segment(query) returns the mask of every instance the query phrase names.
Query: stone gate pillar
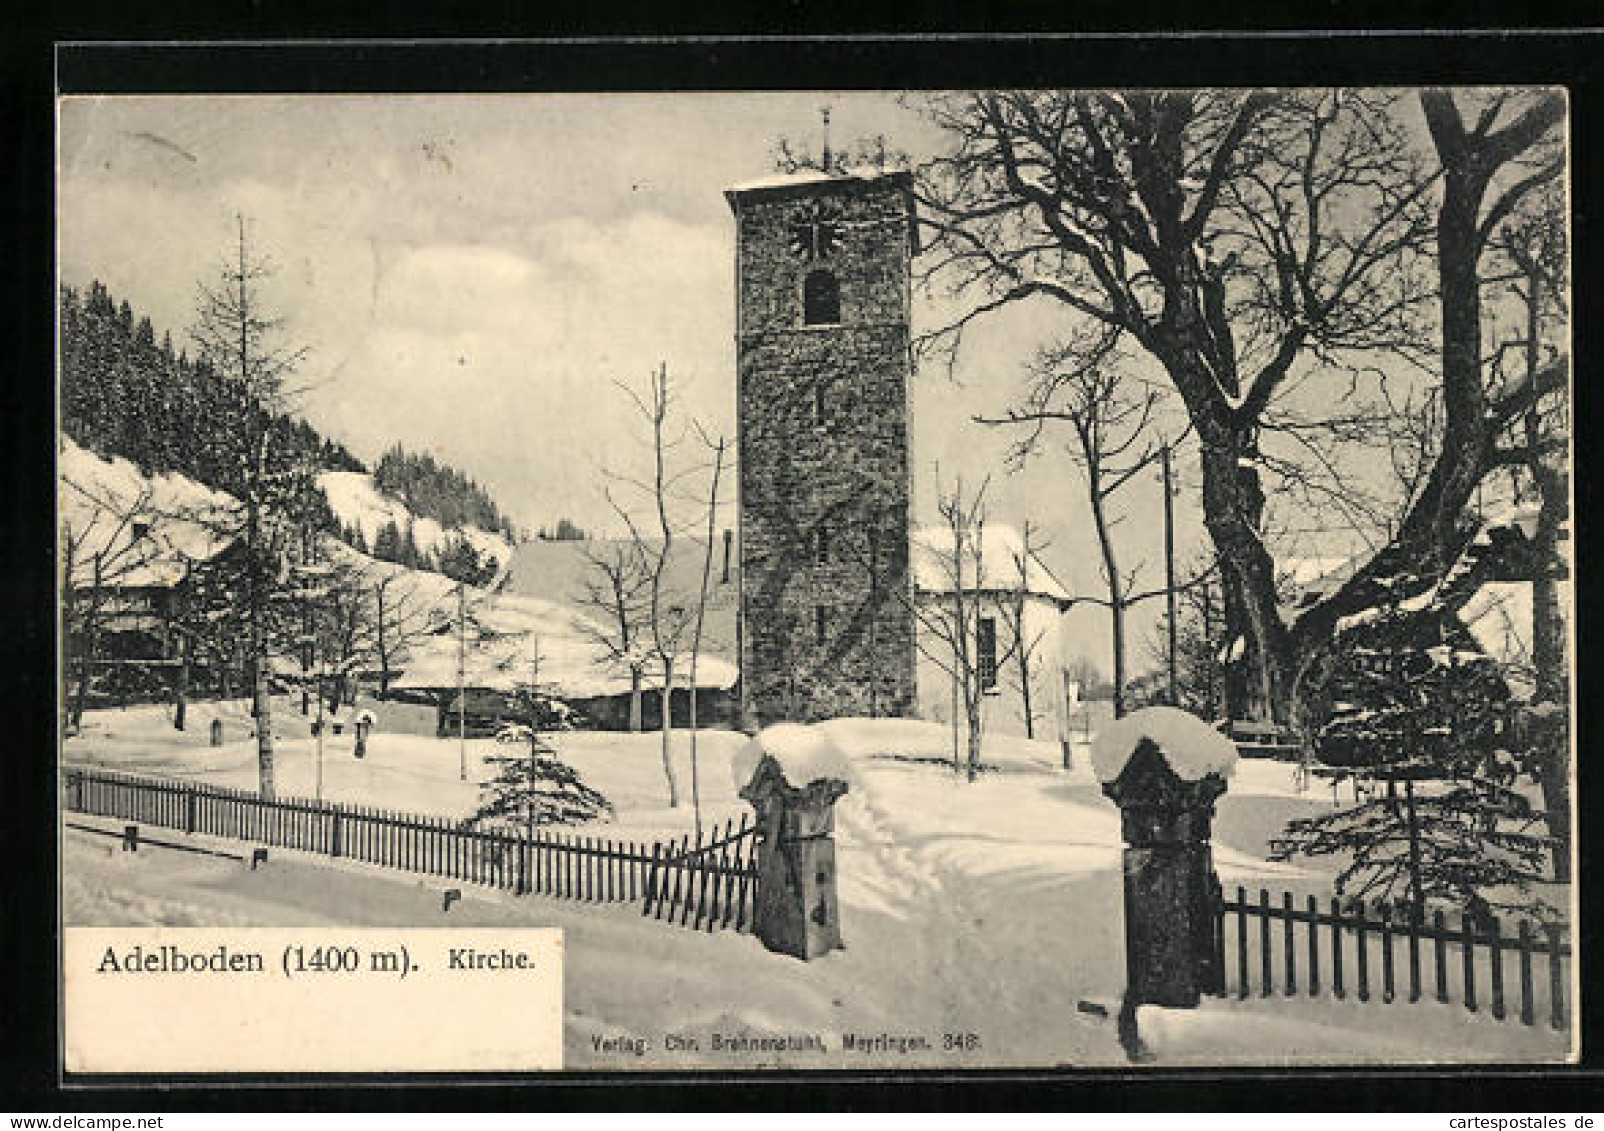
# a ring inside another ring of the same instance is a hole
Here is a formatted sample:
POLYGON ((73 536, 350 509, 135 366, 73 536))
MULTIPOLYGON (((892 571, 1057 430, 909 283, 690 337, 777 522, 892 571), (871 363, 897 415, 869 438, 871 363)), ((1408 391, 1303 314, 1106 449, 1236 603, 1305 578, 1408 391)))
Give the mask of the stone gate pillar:
POLYGON ((1111 725, 1093 746, 1093 761, 1104 792, 1121 810, 1127 985, 1126 1010, 1145 1004, 1186 1008, 1197 1007, 1201 995, 1224 993, 1224 969, 1216 923, 1220 885, 1213 868, 1210 838, 1215 802, 1223 794, 1236 757, 1234 744, 1203 721, 1172 707, 1141 710, 1111 725))
POLYGON ((758 833, 757 860, 759 875, 758 900, 754 918, 754 932, 768 949, 808 961, 843 946, 839 914, 833 822, 835 802, 849 790, 846 781, 832 777, 815 777, 800 788, 791 784, 778 760, 765 752, 739 795, 755 807, 758 833))

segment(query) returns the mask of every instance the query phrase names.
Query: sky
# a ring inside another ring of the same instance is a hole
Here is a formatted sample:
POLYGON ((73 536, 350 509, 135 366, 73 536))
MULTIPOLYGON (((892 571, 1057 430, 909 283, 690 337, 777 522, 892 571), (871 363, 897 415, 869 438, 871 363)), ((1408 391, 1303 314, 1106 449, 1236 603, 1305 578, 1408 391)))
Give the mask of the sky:
MULTIPOLYGON (((836 148, 879 135, 917 160, 945 144, 939 132, 892 92, 734 94, 69 98, 59 105, 58 247, 61 282, 81 287, 97 278, 182 346, 193 323, 197 284, 215 278, 233 239, 236 213, 248 217, 251 246, 277 268, 263 295, 283 318, 286 340, 310 349, 297 378, 300 414, 369 461, 395 441, 453 464, 483 483, 506 512, 531 530, 566 516, 591 530, 616 526, 601 495, 605 468, 631 474, 646 458, 640 426, 617 381, 641 388, 654 366, 666 364, 685 412, 734 437, 734 226, 722 190, 773 171, 777 138, 816 153, 826 105, 836 148)), ((1013 475, 1001 466, 1011 437, 971 418, 1001 411, 1023 388, 1022 366, 1052 335, 1061 312, 1024 306, 974 326, 952 372, 930 365, 914 377, 914 488, 920 521, 932 520, 938 483, 989 481, 989 521, 1037 525, 1050 541, 1043 558, 1073 593, 1097 593, 1096 549, 1079 478, 1063 454, 1044 456, 1013 475)), ((1161 493, 1156 474, 1131 485, 1119 535, 1129 564, 1149 563, 1137 589, 1162 583, 1161 493)), ((1183 463, 1177 541, 1185 557, 1201 540, 1199 509, 1183 463)), ((1082 652, 1106 664, 1106 617, 1088 607, 1074 615, 1082 652)), ((1159 611, 1157 600, 1138 611, 1132 668, 1150 664, 1143 641, 1159 611)), ((935 315, 924 301, 915 305, 915 329, 935 315)))

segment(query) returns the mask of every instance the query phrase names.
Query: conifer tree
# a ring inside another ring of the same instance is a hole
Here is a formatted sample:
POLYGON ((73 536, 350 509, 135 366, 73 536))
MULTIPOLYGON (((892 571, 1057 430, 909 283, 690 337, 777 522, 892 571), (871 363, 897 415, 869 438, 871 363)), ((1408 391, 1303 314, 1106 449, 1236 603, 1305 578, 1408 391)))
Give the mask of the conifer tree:
POLYGON ((516 823, 531 833, 541 825, 581 823, 612 814, 614 808, 604 795, 585 784, 577 770, 562 760, 550 740, 550 734, 573 728, 573 712, 565 705, 531 683, 519 689, 521 721, 505 726, 496 736, 502 750, 487 759, 495 769, 493 776, 482 784, 480 802, 473 823, 516 823))
POLYGON ((1293 819, 1272 843, 1272 859, 1287 860, 1297 856, 1334 856, 1345 861, 1335 883, 1339 894, 1386 899, 1418 914, 1434 902, 1457 908, 1479 921, 1499 911, 1545 915, 1533 885, 1544 881, 1549 839, 1529 799, 1513 787, 1520 756, 1507 688, 1493 659, 1479 652, 1443 610, 1392 608, 1343 631, 1328 688, 1328 713, 1314 740, 1326 777, 1352 777, 1365 786, 1356 803, 1319 816, 1293 819))
POLYGON ((246 407, 243 433, 232 438, 232 463, 239 478, 242 514, 239 532, 244 547, 246 607, 249 615, 248 652, 258 751, 259 793, 267 799, 276 795, 268 646, 270 605, 287 534, 294 530, 295 516, 282 514, 283 503, 304 493, 303 477, 293 461, 287 468, 274 445, 274 421, 285 403, 284 381, 304 357, 304 351, 277 344, 280 322, 267 313, 261 287, 271 273, 270 265, 250 252, 245 219, 239 216, 237 247, 221 268, 216 286, 200 286, 193 337, 204 361, 225 378, 246 407))

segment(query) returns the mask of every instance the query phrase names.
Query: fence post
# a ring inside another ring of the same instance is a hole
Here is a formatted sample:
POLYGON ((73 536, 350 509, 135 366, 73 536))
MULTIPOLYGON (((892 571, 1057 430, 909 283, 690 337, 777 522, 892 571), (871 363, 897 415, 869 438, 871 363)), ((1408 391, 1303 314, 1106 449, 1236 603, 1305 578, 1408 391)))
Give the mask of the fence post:
POLYGON ((1283 892, 1285 971, 1283 991, 1285 995, 1292 996, 1297 994, 1293 898, 1290 892, 1283 892))
POLYGON ((1356 952, 1357 996, 1359 1001, 1368 1002, 1370 998, 1368 971, 1368 945, 1367 930, 1368 922, 1365 916, 1365 909, 1362 900, 1355 899, 1350 906, 1353 916, 1352 920, 1356 931, 1356 952))
POLYGON ((835 802, 849 789, 844 779, 819 776, 799 788, 788 781, 781 763, 762 749, 762 735, 752 739, 759 756, 755 768, 739 795, 756 809, 759 830, 757 903, 753 931, 767 948, 808 961, 843 946, 838 901, 833 819, 835 802))
POLYGON ((1271 919, 1272 913, 1267 889, 1261 888, 1259 895, 1260 951, 1261 965, 1261 996, 1266 997, 1272 996, 1274 988, 1274 969, 1271 919))
POLYGON ((1391 906, 1382 902, 1379 906, 1383 975, 1383 1002, 1391 1003, 1395 998, 1395 989, 1393 943, 1393 933, 1391 927, 1391 906))
POLYGON ((1245 999, 1250 995, 1250 972, 1248 948, 1247 909, 1247 893, 1244 886, 1237 886, 1236 910, 1237 922, 1237 962, 1239 983, 1238 990, 1238 998, 1245 999))
POLYGON ((1421 997, 1421 985, 1420 932, 1422 925, 1422 914, 1418 901, 1411 901, 1409 906, 1408 945, 1410 972, 1410 1003, 1418 1002, 1421 997))
POLYGON ((1335 997, 1342 1000, 1345 996, 1343 977, 1343 945, 1340 900, 1334 897, 1330 900, 1332 965, 1333 978, 1332 986, 1335 997))
POLYGON ((1560 1029, 1564 1027, 1566 1014, 1561 956, 1561 943, 1559 926, 1550 923, 1544 925, 1549 955, 1551 1028, 1560 1029))
POLYGON ((1318 938, 1319 932, 1319 920, 1318 903, 1315 896, 1311 895, 1307 897, 1308 931, 1308 974, 1306 979, 1309 996, 1317 997, 1320 991, 1319 954, 1318 938))
POLYGON ((1523 1025, 1530 1026, 1534 1025, 1532 962, 1531 964, 1532 938, 1530 926, 1528 920, 1522 919, 1518 923, 1519 957, 1519 978, 1521 990, 1520 1018, 1523 1025))
POLYGON ((197 814, 198 796, 194 786, 185 786, 185 832, 193 835, 197 829, 197 814))
POLYGON ((1500 922, 1495 916, 1489 920, 1490 937, 1489 941, 1491 1014, 1498 1020, 1503 1020, 1506 1014, 1504 992, 1504 983, 1502 959, 1503 941, 1500 922))
POLYGON ((658 899, 659 870, 662 852, 661 842, 655 842, 652 847, 651 860, 645 877, 644 894, 642 909, 643 916, 650 916, 658 899))
POLYGON ((340 809, 336 808, 332 811, 331 845, 330 852, 331 857, 339 857, 342 853, 342 815, 340 809))
POLYGON ((1449 1002, 1449 996, 1447 986, 1446 923, 1442 910, 1438 909, 1433 912, 1433 930, 1434 960, 1437 1002, 1445 1004, 1449 1002))

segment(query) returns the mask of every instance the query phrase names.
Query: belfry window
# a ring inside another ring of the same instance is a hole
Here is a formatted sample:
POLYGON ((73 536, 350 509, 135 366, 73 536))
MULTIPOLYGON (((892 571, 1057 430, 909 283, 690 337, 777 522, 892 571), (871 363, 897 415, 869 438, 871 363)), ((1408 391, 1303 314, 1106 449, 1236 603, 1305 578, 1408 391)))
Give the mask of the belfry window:
POLYGON ((814 270, 805 277, 803 288, 804 323, 808 325, 836 324, 840 322, 840 302, 839 285, 835 275, 828 270, 814 270))

